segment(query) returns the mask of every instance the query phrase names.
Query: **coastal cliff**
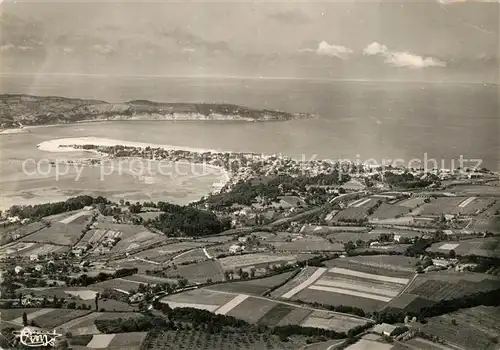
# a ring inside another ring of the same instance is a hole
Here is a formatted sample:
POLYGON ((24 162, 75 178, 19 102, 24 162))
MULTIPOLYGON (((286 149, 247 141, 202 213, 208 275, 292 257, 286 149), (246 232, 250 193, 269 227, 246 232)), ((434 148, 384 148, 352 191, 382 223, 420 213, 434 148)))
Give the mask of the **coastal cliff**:
POLYGON ((307 114, 293 114, 276 110, 256 109, 231 104, 187 103, 160 103, 143 100, 137 100, 121 103, 110 103, 105 101, 58 97, 48 97, 6 94, 0 96, 0 128, 13 128, 23 126, 61 124, 105 120, 227 120, 252 121, 280 121, 307 117, 307 114))

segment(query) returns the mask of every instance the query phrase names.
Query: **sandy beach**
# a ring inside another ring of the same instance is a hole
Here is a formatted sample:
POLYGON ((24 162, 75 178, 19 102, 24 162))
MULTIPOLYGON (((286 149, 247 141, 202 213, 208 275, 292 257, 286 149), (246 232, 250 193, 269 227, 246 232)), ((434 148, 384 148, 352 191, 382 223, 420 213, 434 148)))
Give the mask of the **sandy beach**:
POLYGON ((19 134, 29 134, 30 132, 28 129, 24 128, 10 128, 8 129, 4 129, 0 130, 0 135, 19 134))
MULTIPOLYGON (((55 153, 58 152, 82 152, 82 149, 74 148, 69 146, 75 145, 77 146, 90 145, 107 147, 120 146, 142 148, 144 149, 148 147, 153 148, 158 148, 166 150, 177 150, 191 152, 200 154, 209 152, 216 153, 220 153, 220 150, 207 149, 178 146, 128 141, 115 139, 93 137, 80 137, 76 138, 64 138, 46 141, 43 142, 37 145, 38 149, 42 151, 55 153)), ((230 175, 228 171, 221 167, 204 163, 204 167, 215 170, 223 175, 223 179, 218 183, 214 183, 214 187, 216 191, 223 187, 226 183, 230 181, 230 175)), ((106 156, 96 150, 87 150, 86 151, 95 153, 106 156)), ((188 161, 176 161, 180 164, 192 164, 188 161)))
POLYGON ((89 145, 109 147, 116 146, 123 146, 141 148, 159 148, 167 150, 179 150, 197 153, 205 153, 209 152, 216 153, 223 152, 219 150, 196 148, 150 143, 136 142, 114 139, 91 137, 79 137, 77 138, 65 138, 45 141, 37 145, 39 150, 49 152, 63 152, 76 151, 80 152, 83 150, 73 148, 68 146, 75 145, 80 146, 89 145))

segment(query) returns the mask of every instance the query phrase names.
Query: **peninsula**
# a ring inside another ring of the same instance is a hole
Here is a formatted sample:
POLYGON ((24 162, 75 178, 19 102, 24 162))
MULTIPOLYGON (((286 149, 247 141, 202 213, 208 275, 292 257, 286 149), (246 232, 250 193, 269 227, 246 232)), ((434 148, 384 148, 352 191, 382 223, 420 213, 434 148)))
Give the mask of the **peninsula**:
POLYGON ((255 109, 232 104, 214 103, 162 103, 145 100, 136 100, 120 103, 111 103, 104 101, 61 97, 41 96, 35 96, 20 94, 6 94, 0 96, 0 129, 17 128, 27 126, 47 125, 110 120, 194 120, 225 121, 229 120, 255 122, 260 121, 282 121, 300 118, 308 117, 308 114, 300 113, 289 113, 281 111, 265 109, 255 109))

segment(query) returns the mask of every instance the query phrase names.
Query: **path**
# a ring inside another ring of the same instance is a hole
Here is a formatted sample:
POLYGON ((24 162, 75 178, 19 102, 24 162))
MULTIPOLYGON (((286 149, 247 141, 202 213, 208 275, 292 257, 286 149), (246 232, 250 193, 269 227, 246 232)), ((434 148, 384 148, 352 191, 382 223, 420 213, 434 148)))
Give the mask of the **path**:
POLYGON ((208 252, 205 247, 201 249, 203 250, 203 252, 208 259, 212 259, 213 258, 208 252))

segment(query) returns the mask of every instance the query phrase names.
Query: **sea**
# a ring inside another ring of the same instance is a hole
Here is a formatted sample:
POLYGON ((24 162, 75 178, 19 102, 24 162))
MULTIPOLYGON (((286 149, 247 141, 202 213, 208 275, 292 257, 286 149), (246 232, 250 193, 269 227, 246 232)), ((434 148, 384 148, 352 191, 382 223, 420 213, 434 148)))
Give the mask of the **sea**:
POLYGON ((498 85, 485 84, 409 82, 307 80, 289 79, 204 78, 129 77, 41 75, 1 75, 0 93, 20 93, 33 95, 74 97, 119 102, 140 99, 162 102, 189 102, 228 103, 263 109, 272 109, 313 114, 313 118, 285 121, 252 123, 233 121, 221 122, 197 121, 122 121, 59 126, 31 129, 32 134, 0 135, 2 163, 30 156, 43 157, 35 147, 39 142, 56 138, 90 136, 228 151, 284 155, 304 159, 349 160, 384 165, 394 162, 398 165, 449 168, 480 166, 500 172, 500 97, 498 85))

